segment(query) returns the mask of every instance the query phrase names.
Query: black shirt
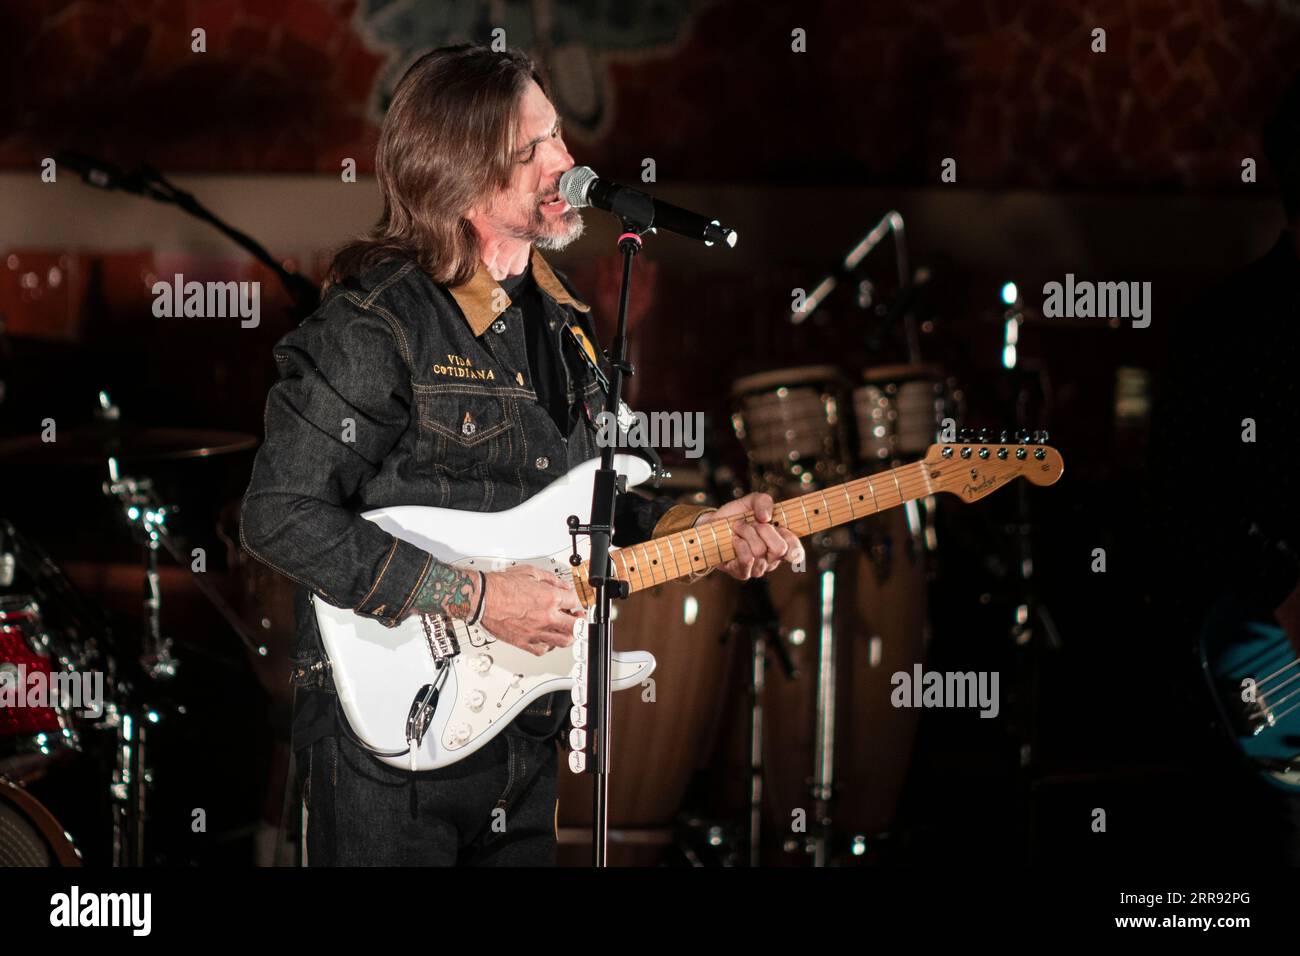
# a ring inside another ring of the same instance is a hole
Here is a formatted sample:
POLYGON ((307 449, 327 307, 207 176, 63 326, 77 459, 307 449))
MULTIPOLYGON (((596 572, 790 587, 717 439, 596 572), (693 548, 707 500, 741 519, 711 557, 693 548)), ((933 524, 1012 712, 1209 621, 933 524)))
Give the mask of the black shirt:
POLYGON ((569 411, 560 357, 556 355, 554 330, 550 327, 529 265, 522 274, 505 278, 499 283, 510 297, 512 305, 521 309, 524 326, 532 387, 537 394, 539 403, 546 409, 562 435, 566 435, 570 432, 569 411))

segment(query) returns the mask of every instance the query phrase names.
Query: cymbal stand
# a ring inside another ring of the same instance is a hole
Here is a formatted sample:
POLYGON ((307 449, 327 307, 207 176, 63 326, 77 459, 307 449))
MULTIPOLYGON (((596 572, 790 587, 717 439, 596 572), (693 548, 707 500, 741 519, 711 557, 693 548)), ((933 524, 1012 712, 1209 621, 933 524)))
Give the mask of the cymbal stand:
POLYGON ((158 568, 158 556, 161 539, 167 532, 165 521, 169 507, 161 503, 153 491, 152 479, 120 475, 117 459, 109 458, 108 465, 110 479, 103 484, 103 494, 119 501, 137 539, 142 543, 145 568, 144 587, 142 652, 140 662, 149 676, 155 679, 170 679, 176 675, 178 662, 172 655, 172 641, 161 634, 161 613, 162 597, 158 568))
POLYGON ((813 866, 826 866, 830 859, 832 836, 832 810, 834 791, 834 755, 836 720, 837 646, 834 617, 838 554, 833 550, 826 550, 818 559, 818 577, 817 581, 819 650, 818 654, 813 773, 810 792, 813 800, 813 820, 810 828, 808 850, 813 855, 813 866))

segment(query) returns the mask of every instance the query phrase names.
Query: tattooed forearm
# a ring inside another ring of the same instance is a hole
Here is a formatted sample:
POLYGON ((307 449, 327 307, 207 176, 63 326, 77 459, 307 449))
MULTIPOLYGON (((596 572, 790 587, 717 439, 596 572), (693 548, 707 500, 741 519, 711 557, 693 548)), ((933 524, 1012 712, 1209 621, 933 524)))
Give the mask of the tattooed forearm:
POLYGON ((411 613, 442 613, 461 620, 470 618, 479 601, 479 575, 472 571, 464 571, 439 561, 435 560, 411 607, 411 613))

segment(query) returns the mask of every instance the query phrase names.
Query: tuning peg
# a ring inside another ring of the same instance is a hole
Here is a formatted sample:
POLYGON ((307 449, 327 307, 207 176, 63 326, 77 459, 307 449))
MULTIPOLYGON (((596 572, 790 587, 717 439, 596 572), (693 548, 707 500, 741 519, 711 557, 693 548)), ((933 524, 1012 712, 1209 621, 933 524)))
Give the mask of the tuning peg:
POLYGON ((1049 434, 1048 430, 1044 429, 1038 433, 1038 440, 1039 444, 1046 444, 1049 439, 1049 434))
POLYGON ((979 443, 988 443, 989 439, 989 429, 986 427, 981 427, 979 431, 979 443))
POLYGON ((1008 431, 1002 430, 1000 434, 999 442, 1003 444, 1008 443, 1008 431))

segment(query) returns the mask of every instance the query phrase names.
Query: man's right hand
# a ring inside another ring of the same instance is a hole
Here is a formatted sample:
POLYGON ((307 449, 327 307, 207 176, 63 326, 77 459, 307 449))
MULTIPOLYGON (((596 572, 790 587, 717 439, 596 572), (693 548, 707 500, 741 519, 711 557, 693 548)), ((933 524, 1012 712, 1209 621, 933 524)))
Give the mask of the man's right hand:
POLYGON ((540 656, 557 647, 567 647, 573 642, 575 622, 585 619, 585 612, 572 585, 553 574, 528 565, 520 565, 498 572, 487 572, 486 605, 480 623, 497 639, 540 656))

